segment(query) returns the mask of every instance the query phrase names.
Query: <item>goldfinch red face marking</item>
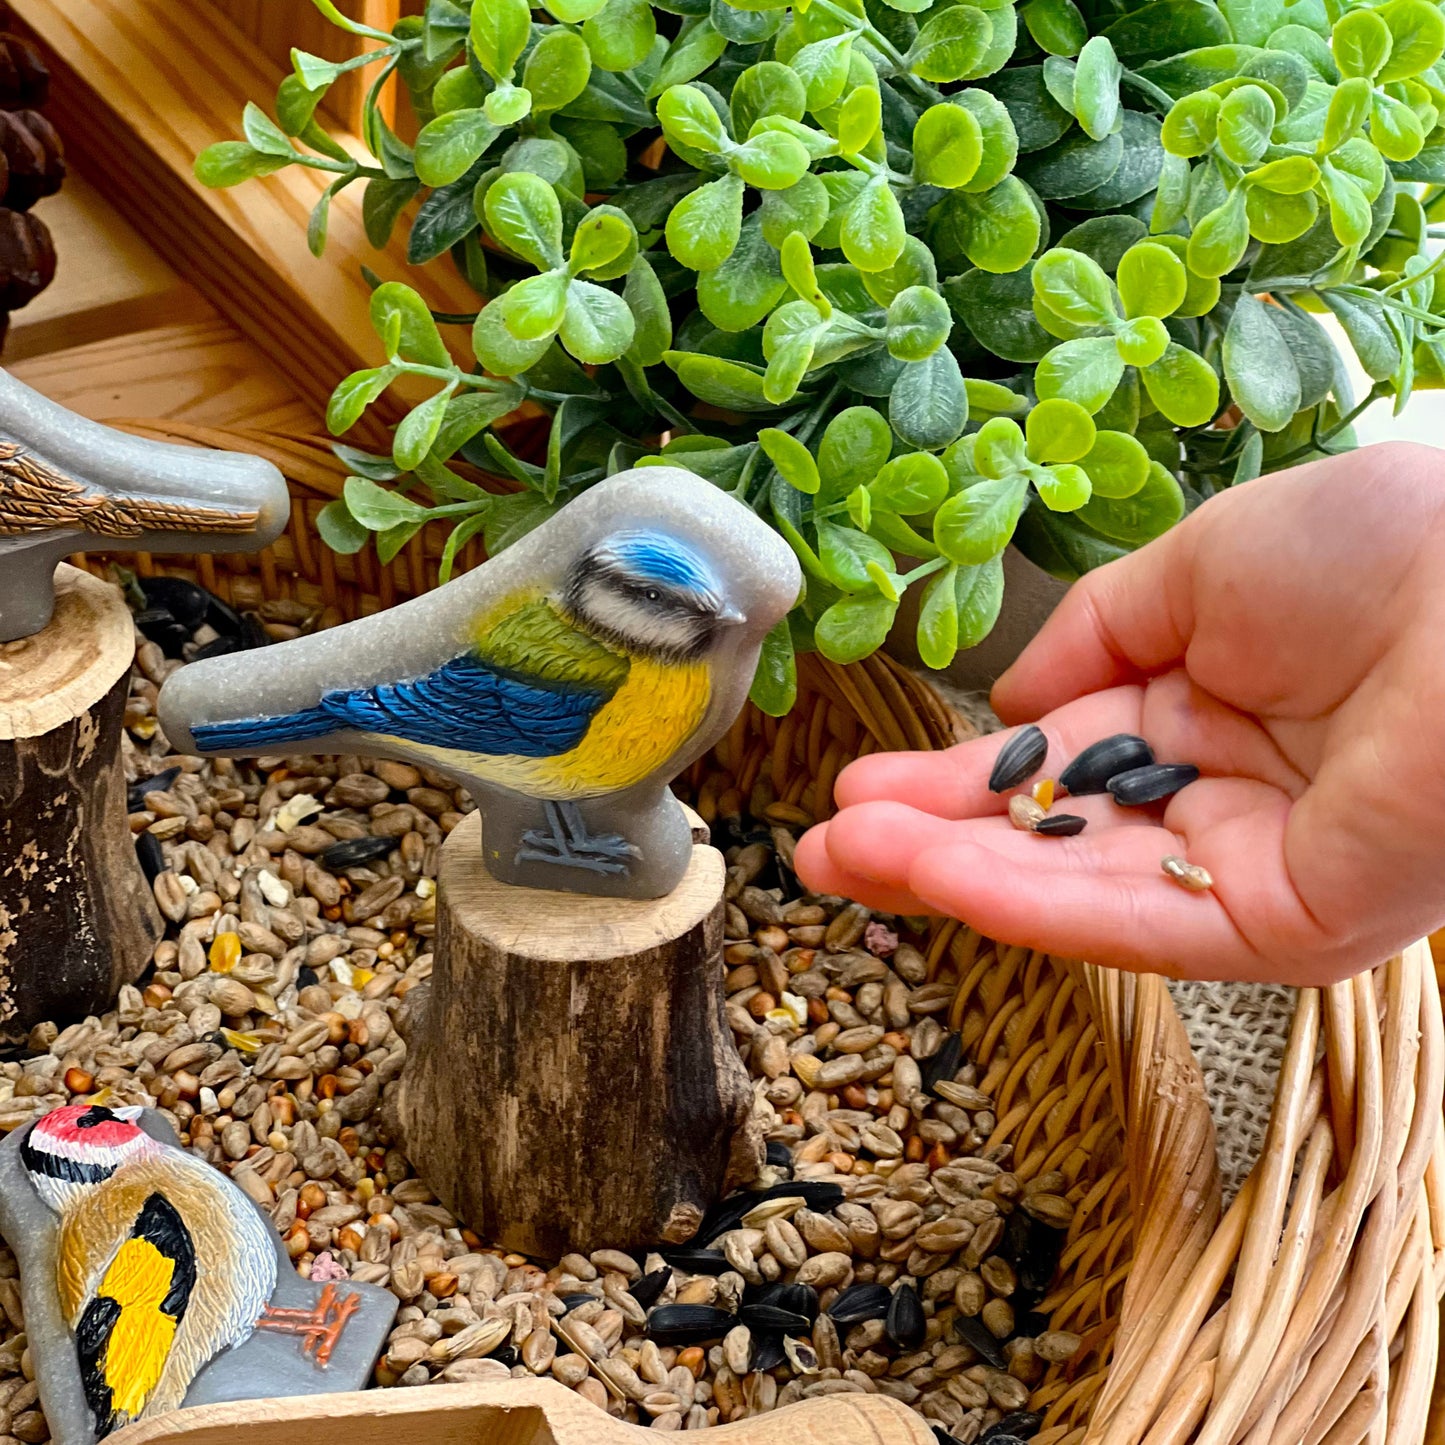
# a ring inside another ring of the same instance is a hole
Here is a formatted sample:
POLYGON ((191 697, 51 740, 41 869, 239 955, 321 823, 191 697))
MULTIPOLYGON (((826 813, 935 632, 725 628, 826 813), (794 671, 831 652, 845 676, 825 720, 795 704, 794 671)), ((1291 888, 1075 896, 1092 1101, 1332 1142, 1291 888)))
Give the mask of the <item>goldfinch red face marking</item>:
POLYGON ((31 1131, 21 1149, 23 1162, 38 1193, 52 1209, 61 1212, 79 1191, 110 1178, 122 1165, 157 1152, 161 1146, 134 1123, 141 1112, 140 1108, 111 1109, 95 1105, 77 1104, 58 1109, 43 1117, 31 1131))

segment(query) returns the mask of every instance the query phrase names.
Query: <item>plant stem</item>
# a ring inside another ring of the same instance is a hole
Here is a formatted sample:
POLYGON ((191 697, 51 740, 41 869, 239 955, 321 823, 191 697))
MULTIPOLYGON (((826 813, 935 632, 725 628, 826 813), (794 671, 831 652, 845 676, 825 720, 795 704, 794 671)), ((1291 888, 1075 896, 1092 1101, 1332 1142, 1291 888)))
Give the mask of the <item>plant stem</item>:
POLYGON ((1151 81, 1132 70, 1124 69, 1122 80, 1137 90, 1147 98, 1163 113, 1167 114, 1174 104, 1173 98, 1151 81))
POLYGON ((1323 433, 1316 432, 1308 443, 1272 461, 1271 465, 1274 470, 1292 464, 1324 449, 1328 443, 1352 425, 1365 410, 1376 401, 1389 394, 1387 383, 1376 382, 1364 398, 1333 426, 1323 433))

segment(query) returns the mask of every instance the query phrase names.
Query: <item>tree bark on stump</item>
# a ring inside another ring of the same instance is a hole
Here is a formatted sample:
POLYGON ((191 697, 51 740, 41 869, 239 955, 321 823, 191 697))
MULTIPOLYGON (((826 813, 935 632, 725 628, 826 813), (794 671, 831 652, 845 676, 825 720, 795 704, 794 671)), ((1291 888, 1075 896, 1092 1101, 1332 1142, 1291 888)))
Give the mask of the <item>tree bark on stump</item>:
POLYGON ((494 880, 483 865, 480 815, 473 813, 448 838, 440 864, 434 974, 408 999, 408 1057, 391 1108, 391 1120, 408 1157, 441 1200, 485 1239, 536 1257, 556 1258, 570 1249, 641 1247, 691 1238, 707 1206, 761 1165, 762 1138, 750 1124, 752 1088, 725 1019, 722 962, 724 862, 714 848, 695 845, 688 873, 671 895, 654 901, 607 899, 513 887, 494 880))
POLYGON ((127 819, 120 742, 134 643, 131 615, 117 589, 64 564, 56 573, 56 607, 52 621, 37 635, 0 645, 0 1044, 18 1044, 41 1019, 66 1023, 103 1010, 146 966, 164 927, 137 858, 127 819))

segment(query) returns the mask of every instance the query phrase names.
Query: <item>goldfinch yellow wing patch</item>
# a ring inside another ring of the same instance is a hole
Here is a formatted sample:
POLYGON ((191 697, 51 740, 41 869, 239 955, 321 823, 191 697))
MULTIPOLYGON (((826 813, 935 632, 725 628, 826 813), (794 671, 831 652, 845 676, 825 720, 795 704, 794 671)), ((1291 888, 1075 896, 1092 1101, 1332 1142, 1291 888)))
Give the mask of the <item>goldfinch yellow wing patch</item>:
POLYGON ((102 1436, 139 1415, 160 1379, 196 1279, 195 1256, 190 1236, 174 1207, 160 1194, 149 1196, 131 1232, 106 1269, 76 1328, 76 1348, 87 1398, 102 1436))

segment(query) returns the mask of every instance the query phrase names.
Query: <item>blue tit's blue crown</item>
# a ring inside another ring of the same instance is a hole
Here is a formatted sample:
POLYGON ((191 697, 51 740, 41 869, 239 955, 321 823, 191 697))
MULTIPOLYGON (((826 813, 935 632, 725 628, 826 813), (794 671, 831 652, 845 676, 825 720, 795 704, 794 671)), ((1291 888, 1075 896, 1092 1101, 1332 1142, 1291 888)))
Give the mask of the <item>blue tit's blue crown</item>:
POLYGON ((639 532, 617 533, 595 549, 590 558, 594 563, 625 571, 640 585, 653 585, 672 590, 688 592, 712 603, 721 596, 722 587, 711 567, 688 546, 665 532, 639 532))

